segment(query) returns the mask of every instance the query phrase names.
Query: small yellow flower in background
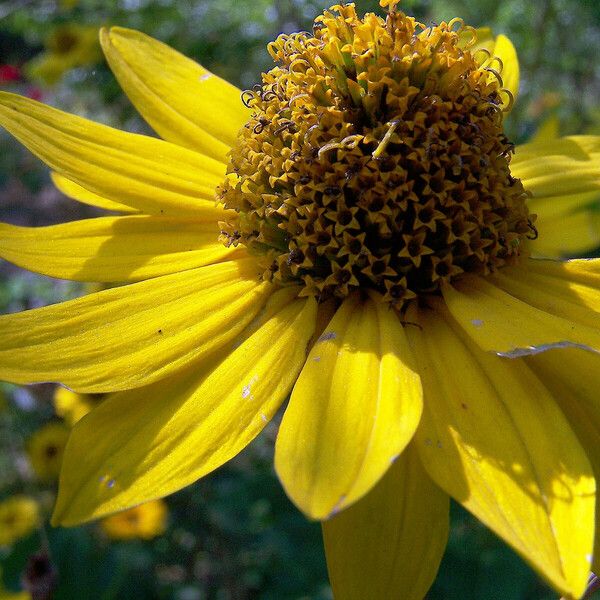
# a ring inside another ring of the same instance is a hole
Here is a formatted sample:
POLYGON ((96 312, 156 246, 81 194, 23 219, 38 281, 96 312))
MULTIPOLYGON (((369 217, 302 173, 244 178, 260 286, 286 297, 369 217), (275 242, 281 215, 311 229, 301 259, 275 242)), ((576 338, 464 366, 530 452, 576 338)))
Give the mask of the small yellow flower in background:
POLYGON ((31 465, 36 475, 40 480, 47 481, 57 480, 60 472, 64 451, 66 446, 70 431, 69 427, 61 422, 51 422, 44 425, 39 429, 33 433, 27 442, 27 454, 31 465))
POLYGON ((85 26, 72 23, 57 26, 49 35, 45 43, 45 51, 30 61, 26 66, 27 74, 34 79, 40 79, 51 85, 57 83, 65 72, 74 68, 93 64, 99 61, 101 57, 100 47, 98 43, 98 28, 93 26, 85 26))
POLYGON ((61 386, 58 386, 55 391, 53 400, 54 402, 55 413, 60 417, 71 427, 95 407, 97 406, 104 396, 103 394, 79 394, 61 386))
POLYGON ((0 546, 6 546, 11 545, 20 539, 27 537, 38 526, 40 521, 38 504, 33 498, 23 495, 14 495, 0 502, 0 546))
POLYGON ((600 260, 551 261, 532 258, 546 231, 536 225, 559 206, 585 206, 589 193, 600 191, 600 137, 575 136, 515 147, 504 133, 504 117, 517 97, 519 62, 508 38, 475 31, 458 19, 430 27, 417 22, 390 3, 388 15, 357 17, 353 5, 335 6, 316 20, 313 32, 283 35, 268 46, 276 66, 262 77, 262 85, 243 93, 172 49, 140 33, 116 27, 100 33, 106 58, 128 96, 163 140, 115 130, 8 93, 0 93, 0 123, 53 168, 55 185, 75 199, 120 214, 36 229, 0 225, 0 255, 21 266, 53 277, 126 284, 62 304, 0 317, 0 377, 18 383, 58 381, 79 393, 112 393, 73 428, 65 454, 53 523, 72 526, 170 494, 221 466, 257 436, 290 395, 275 447, 275 468, 288 495, 309 518, 321 520, 330 576, 336 600, 422 599, 434 578, 447 541, 449 497, 453 497, 509 544, 558 591, 571 597, 582 596, 595 556, 595 476, 600 470, 600 260))
POLYGON ((115 540, 150 539, 163 534, 166 530, 166 526, 168 517, 168 512, 166 504, 159 499, 136 506, 132 508, 115 514, 102 520, 101 527, 108 537, 115 540))

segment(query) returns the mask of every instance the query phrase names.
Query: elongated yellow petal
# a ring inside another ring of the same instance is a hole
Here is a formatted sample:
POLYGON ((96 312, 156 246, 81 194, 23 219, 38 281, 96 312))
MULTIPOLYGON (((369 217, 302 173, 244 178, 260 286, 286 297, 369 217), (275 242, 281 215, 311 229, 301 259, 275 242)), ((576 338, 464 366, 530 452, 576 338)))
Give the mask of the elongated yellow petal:
POLYGON ((403 328, 396 315, 382 303, 369 299, 362 302, 356 294, 344 302, 313 347, 293 391, 281 425, 276 445, 275 468, 289 496, 308 516, 318 519, 326 518, 352 504, 371 489, 409 442, 418 423, 422 409, 422 394, 419 378, 412 367, 412 359, 403 328))
POLYGON ((114 282, 135 281, 186 270, 222 261, 233 254, 244 255, 244 251, 227 248, 217 240, 219 226, 213 221, 206 221, 139 215, 141 216, 102 217, 47 227, 32 228, 18 227, 0 223, 0 256, 28 270, 59 278, 83 281, 114 282))
MULTIPOLYGON (((589 353, 576 349, 562 349, 527 358, 528 365, 553 393, 558 403, 577 435, 592 465, 597 481, 600 476, 600 399, 598 393, 600 386, 600 355, 589 353)), ((600 503, 596 504, 596 529, 594 553, 593 572, 600 570, 600 532, 597 527, 600 522, 600 503)))
POLYGON ((535 225, 539 233, 539 237, 531 243, 531 252, 538 257, 544 257, 555 258, 567 256, 581 255, 600 246, 600 212, 588 210, 581 210, 573 213, 546 219, 538 218, 535 225))
POLYGON ((128 213, 140 212, 131 207, 105 198, 86 189, 65 177, 55 172, 51 172, 51 178, 55 186, 64 194, 69 197, 82 203, 107 210, 128 213))
MULTIPOLYGON (((537 215, 536 226, 547 219, 551 219, 568 215, 576 211, 590 208, 600 200, 600 191, 593 191, 587 192, 548 197, 533 197, 528 202, 528 207, 531 213, 537 215)), ((537 243, 543 240, 536 240, 537 243)))
MULTIPOLYGON (((519 83, 519 64, 516 50, 509 38, 502 34, 494 36, 490 28, 477 28, 476 33, 476 43, 467 47, 484 67, 496 70, 501 79, 502 86, 510 92, 515 101, 518 93, 519 83)), ((462 45, 466 47, 471 40, 473 34, 469 31, 465 30, 461 37, 462 45)))
POLYGON ((291 300, 289 290, 282 290, 271 298, 279 308, 232 352, 223 359, 218 356, 210 365, 195 366, 180 375, 140 389, 111 396, 76 425, 65 452, 59 492, 53 522, 65 525, 72 525, 172 493, 218 467, 238 453, 258 434, 273 415, 289 391, 305 359, 306 345, 314 329, 316 302, 312 299, 291 300))
POLYGON ((434 484, 424 470, 412 443, 391 467, 381 480, 363 499, 322 524, 329 575, 335 598, 346 600, 422 600, 435 578, 447 541, 449 497, 434 484))
POLYGON ((597 330, 600 326, 600 260, 596 259, 583 259, 566 261, 540 260, 530 259, 522 268, 506 269, 500 271, 490 279, 512 295, 540 310, 597 330))
POLYGON ((474 276, 465 276, 453 286, 448 285, 443 288, 443 296, 451 313, 469 335, 482 349, 512 358, 534 354, 554 348, 574 346, 600 351, 600 332, 598 312, 600 312, 600 281, 589 282, 585 285, 576 285, 569 281, 569 275, 564 269, 564 263, 528 260, 525 268, 503 268, 497 275, 485 279, 474 276), (534 271, 548 264, 554 273, 547 287, 540 286, 534 276, 534 271))
POLYGON ((107 60, 120 84, 140 113, 159 135, 165 139, 201 152, 227 163, 227 153, 236 140, 238 130, 248 121, 251 112, 241 103, 241 91, 166 45, 140 32, 113 26, 110 30, 101 29, 100 40, 107 60))
POLYGON ((533 194, 535 198, 563 196, 600 190, 600 136, 570 136, 539 143, 532 143, 519 146, 510 165, 511 173, 522 181, 525 189, 533 194))
POLYGON ((542 122, 530 139, 530 143, 545 143, 556 139, 560 137, 560 122, 557 116, 553 115, 542 122))
MULTIPOLYGON (((496 43, 492 52, 493 56, 498 57, 502 63, 501 71, 500 72, 504 88, 509 90, 512 94, 514 99, 516 100, 519 88, 519 64, 516 50, 510 39, 503 34, 499 34, 496 38, 496 43)), ((491 66, 494 67, 493 63, 491 66)))
POLYGON ((149 384, 183 368, 192 361, 221 348, 233 339, 258 312, 272 289, 271 284, 258 282, 257 269, 253 258, 208 266, 103 291, 61 304, 0 317, 0 379, 17 383, 48 381, 60 382, 78 392, 102 392, 122 390, 149 384))
POLYGON ((435 310, 425 309, 419 314, 408 314, 407 319, 419 322, 422 328, 412 327, 407 330, 423 378, 425 410, 416 438, 423 464, 434 481, 512 546, 558 590, 576 599, 583 593, 589 573, 594 531, 595 483, 590 464, 572 429, 549 391, 522 360, 506 360, 481 351, 465 334, 439 301, 435 310))
POLYGON ((214 191, 225 176, 225 166, 216 160, 162 140, 120 131, 58 110, 29 99, 0 91, 0 123, 51 168, 95 194, 147 213, 176 216, 184 212, 202 217, 221 218, 223 211, 215 206, 214 191))

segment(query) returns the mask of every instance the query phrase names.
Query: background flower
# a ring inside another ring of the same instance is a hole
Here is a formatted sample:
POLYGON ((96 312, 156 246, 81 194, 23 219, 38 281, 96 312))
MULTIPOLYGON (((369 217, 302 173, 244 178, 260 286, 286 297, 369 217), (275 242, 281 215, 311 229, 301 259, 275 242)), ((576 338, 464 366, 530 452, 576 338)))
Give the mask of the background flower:
POLYGON ((32 434, 29 439, 27 445, 28 456, 32 467, 37 477, 48 481, 57 480, 59 475, 64 451, 69 434, 69 429, 64 423, 58 422, 51 422, 46 424, 32 434))
POLYGON ((22 495, 14 495, 0 502, 0 546, 5 546, 14 544, 18 540, 27 536, 39 525, 40 519, 38 503, 33 498, 22 495))
POLYGON ((150 539, 161 535, 165 532, 168 515, 167 507, 163 500, 156 500, 142 504, 128 510, 118 513, 106 518, 101 521, 101 527, 108 537, 115 540, 144 539, 150 539))

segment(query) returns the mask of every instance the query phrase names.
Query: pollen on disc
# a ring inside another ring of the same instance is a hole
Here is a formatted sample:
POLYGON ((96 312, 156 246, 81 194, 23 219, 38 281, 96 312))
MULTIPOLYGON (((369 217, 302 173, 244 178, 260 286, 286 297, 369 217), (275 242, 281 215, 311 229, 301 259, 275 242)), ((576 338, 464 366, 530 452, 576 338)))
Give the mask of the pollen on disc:
POLYGON ((520 181, 511 176, 509 165, 513 147, 503 131, 503 111, 511 101, 510 93, 502 87, 501 64, 485 53, 468 50, 474 42, 474 31, 457 19, 430 28, 397 10, 393 2, 385 19, 370 13, 360 20, 353 5, 334 6, 315 21, 313 32, 282 35, 268 47, 276 66, 262 76, 262 84, 244 93, 242 99, 252 110, 251 119, 241 131, 231 155, 227 179, 217 192, 220 202, 238 216, 222 225, 221 241, 229 245, 241 244, 262 257, 265 279, 282 283, 301 283, 303 295, 342 298, 355 289, 374 289, 396 308, 411 299, 438 292, 443 281, 451 281, 467 271, 484 275, 517 261, 523 252, 523 239, 535 230, 525 203, 527 195, 520 181))

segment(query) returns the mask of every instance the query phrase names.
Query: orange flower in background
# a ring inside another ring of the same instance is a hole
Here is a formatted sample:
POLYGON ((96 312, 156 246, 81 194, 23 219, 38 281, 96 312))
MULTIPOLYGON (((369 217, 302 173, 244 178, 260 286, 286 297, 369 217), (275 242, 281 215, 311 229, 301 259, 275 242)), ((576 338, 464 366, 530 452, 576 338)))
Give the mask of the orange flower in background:
POLYGON ((101 521, 101 527, 108 537, 114 540, 149 539, 162 535, 166 530, 168 515, 167 505, 160 499, 139 505, 128 510, 113 515, 101 521))

